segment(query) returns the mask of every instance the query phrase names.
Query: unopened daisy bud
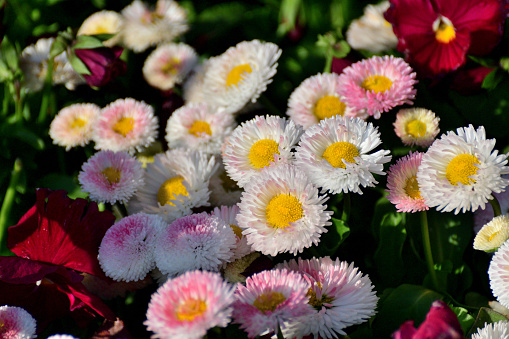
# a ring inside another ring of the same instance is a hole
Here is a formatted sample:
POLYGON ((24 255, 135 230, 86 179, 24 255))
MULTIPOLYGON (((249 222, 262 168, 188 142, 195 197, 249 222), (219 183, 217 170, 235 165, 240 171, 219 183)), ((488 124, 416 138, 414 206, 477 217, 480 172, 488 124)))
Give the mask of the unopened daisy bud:
POLYGON ((497 250, 509 237, 509 215, 502 215, 494 218, 488 223, 482 227, 474 239, 473 248, 479 250, 487 252, 492 252, 497 250))
POLYGON ((403 144, 410 146, 418 145, 422 147, 427 147, 432 144, 439 132, 438 124, 440 119, 431 111, 423 108, 409 108, 407 109, 402 109, 397 113, 394 125, 396 135, 402 140, 403 144))
POLYGON ((30 339, 36 337, 36 320, 24 309, 20 307, 4 305, 0 307, 0 337, 3 339, 30 339))

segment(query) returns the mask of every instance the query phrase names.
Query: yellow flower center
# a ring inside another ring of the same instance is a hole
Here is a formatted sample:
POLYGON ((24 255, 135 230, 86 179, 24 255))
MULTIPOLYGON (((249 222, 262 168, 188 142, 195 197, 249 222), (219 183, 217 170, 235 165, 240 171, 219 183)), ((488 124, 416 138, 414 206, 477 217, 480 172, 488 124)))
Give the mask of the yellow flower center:
POLYGON ((86 124, 86 121, 80 118, 75 118, 72 122, 70 128, 73 129, 79 129, 83 128, 86 124))
POLYGON ((279 194, 271 199, 266 208, 266 215, 267 221, 269 225, 275 228, 285 228, 290 226, 290 222, 294 222, 302 218, 303 214, 302 204, 300 202, 297 198, 291 195, 287 194, 279 194))
POLYGON ((240 239, 243 237, 242 230, 241 228, 235 225, 231 224, 230 226, 234 232, 236 236, 240 239))
POLYGON ((422 197, 419 189, 418 182, 416 176, 409 177, 404 188, 405 192, 410 198, 415 199, 422 199, 422 197))
POLYGON ((106 167, 102 172, 102 173, 106 179, 107 179, 110 184, 117 183, 120 181, 121 175, 121 171, 112 167, 106 167))
POLYGON ((169 74, 173 75, 177 74, 179 66, 180 66, 180 60, 177 58, 173 58, 170 60, 162 66, 161 70, 163 73, 168 75, 169 74))
POLYGON ((317 310, 321 310, 323 306, 324 303, 328 304, 332 303, 335 299, 333 297, 329 297, 326 295, 324 293, 320 299, 318 299, 315 291, 311 288, 310 288, 307 293, 307 294, 310 298, 308 303, 312 306, 317 310))
POLYGON ((276 141, 268 139, 261 139, 253 144, 250 150, 248 156, 251 164, 255 169, 260 169, 269 165, 269 162, 274 160, 274 153, 279 154, 278 145, 276 141))
POLYGON ((342 141, 341 142, 337 142, 327 147, 322 157, 329 162, 329 164, 336 168, 339 167, 345 169, 346 165, 344 164, 343 160, 350 163, 355 163, 354 157, 359 156, 359 152, 354 144, 348 142, 342 141))
POLYGON ((322 119, 333 117, 331 116, 339 115, 343 116, 346 108, 346 104, 340 101, 340 99, 334 96, 324 96, 318 100, 315 106, 314 111, 314 115, 320 120, 324 120, 322 119))
POLYGON ((179 321, 192 321, 196 318, 202 315, 207 309, 207 305, 204 301, 197 299, 188 299, 184 301, 184 302, 177 306, 176 312, 176 316, 179 321))
POLYGON ((501 232, 499 231, 497 231, 493 233, 489 236, 488 241, 490 242, 494 240, 496 236, 501 232))
POLYGON ((198 120, 194 122, 193 122, 192 126, 189 129, 189 133, 194 135, 198 137, 204 136, 204 134, 212 135, 212 130, 211 132, 210 124, 204 121, 198 120))
POLYGON ((227 76, 226 83, 226 87, 229 87, 233 85, 237 86, 240 81, 244 79, 246 75, 252 72, 252 67, 248 64, 243 64, 235 66, 232 70, 231 70, 227 76))
POLYGON ((405 129, 406 133, 410 135, 415 138, 423 137, 426 133, 426 124, 417 119, 411 121, 406 124, 405 129))
POLYGON ((378 75, 372 75, 364 79, 364 80, 361 85, 362 88, 368 91, 373 91, 376 93, 385 92, 385 91, 390 89, 392 85, 392 81, 388 78, 384 76, 378 75))
POLYGON ((133 130, 134 126, 134 119, 129 117, 123 117, 119 119, 119 120, 113 127, 113 131, 118 134, 123 135, 121 136, 125 137, 133 130))
POLYGON ((257 297, 253 303, 253 305, 262 312, 264 313, 268 311, 272 312, 276 310, 277 306, 286 300, 285 296, 281 293, 277 292, 268 292, 267 294, 263 294, 257 297))
POLYGON ((475 183, 474 179, 470 178, 470 176, 477 174, 477 167, 473 164, 480 164, 479 160, 473 155, 469 154, 460 154, 451 160, 446 169, 446 177, 452 185, 457 185, 459 181, 464 185, 475 183))
POLYGON ((158 191, 157 195, 157 199, 160 205, 162 206, 166 204, 170 205, 175 206, 170 200, 176 200, 178 195, 188 196, 189 195, 187 191, 185 186, 182 184, 183 178, 179 176, 176 176, 165 181, 161 186, 158 191))
POLYGON ((456 36, 454 27, 451 21, 445 17, 440 16, 433 24, 433 28, 435 32, 435 37, 438 42, 442 43, 447 44, 454 40, 456 36))

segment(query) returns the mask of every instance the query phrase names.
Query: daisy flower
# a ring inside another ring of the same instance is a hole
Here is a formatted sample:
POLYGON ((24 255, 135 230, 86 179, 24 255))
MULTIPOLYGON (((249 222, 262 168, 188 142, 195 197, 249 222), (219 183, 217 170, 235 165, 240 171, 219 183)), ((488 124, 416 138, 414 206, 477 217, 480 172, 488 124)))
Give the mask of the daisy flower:
POLYGON ((81 186, 84 192, 90 193, 89 198, 94 201, 99 202, 107 202, 111 204, 118 202, 125 202, 130 199, 137 190, 142 186, 144 182, 142 164, 137 159, 125 152, 99 151, 91 157, 83 165, 78 177, 81 186))
POLYGON ((320 337, 325 339, 336 338, 340 335, 346 335, 344 328, 365 322, 375 315, 378 298, 375 293, 373 285, 367 275, 363 275, 354 265, 337 259, 334 261, 329 257, 315 258, 309 260, 293 259, 277 266, 279 268, 286 268, 292 271, 298 272, 310 283, 311 287, 307 294, 310 298, 309 303, 314 309, 314 313, 308 316, 295 319, 290 324, 285 334, 286 338, 301 338, 305 336, 312 335, 316 338, 320 337))
POLYGON ((142 101, 137 101, 131 98, 118 99, 102 109, 94 130, 93 138, 96 144, 95 148, 100 150, 127 151, 132 153, 136 150, 141 151, 155 141, 157 136, 158 120, 154 113, 153 108, 142 101))
POLYGON ((245 256, 252 252, 251 246, 247 244, 247 237, 242 234, 242 229, 238 226, 237 217, 240 211, 239 207, 236 205, 232 206, 225 206, 217 207, 212 211, 212 215, 217 217, 232 228, 236 237, 236 244, 230 261, 236 260, 245 256))
POLYGON ((292 149, 297 143, 303 132, 302 126, 296 124, 292 121, 276 116, 256 116, 255 118, 243 123, 235 129, 225 142, 222 155, 224 164, 228 174, 241 188, 253 179, 253 177, 258 175, 262 168, 274 165, 278 160, 285 163, 293 161, 293 156, 292 149))
POLYGON ((125 21, 122 32, 123 43, 127 47, 135 52, 143 52, 149 47, 160 43, 169 42, 188 30, 186 11, 175 1, 171 0, 158 0, 154 8, 150 8, 147 3, 137 0, 135 0, 121 11, 125 21))
POLYGON ((346 105, 343 98, 338 95, 337 90, 339 75, 335 73, 316 74, 304 80, 291 94, 288 101, 288 109, 286 113, 295 123, 301 125, 306 129, 324 119, 335 115, 348 116, 358 116, 365 119, 367 115, 360 112, 356 112, 346 105))
POLYGON ((205 103, 190 103, 175 110, 167 121, 165 138, 168 143, 169 148, 176 148, 180 147, 194 149, 211 154, 220 154, 225 139, 232 131, 236 126, 233 115, 221 109, 218 109, 205 103))
POLYGON ((102 240, 99 250, 98 258, 102 269, 107 276, 117 281, 137 281, 143 279, 155 266, 154 251, 156 239, 159 231, 163 230, 168 225, 162 218, 156 215, 151 215, 143 213, 138 213, 121 219, 109 228, 102 240))
POLYGON ((499 321, 494 323, 485 323, 484 327, 478 329, 476 333, 473 333, 471 339, 509 339, 509 321, 499 321))
POLYGON ((417 172, 422 159, 422 153, 418 152, 413 153, 411 151, 410 154, 398 160, 395 164, 390 166, 387 175, 387 199, 396 206, 398 212, 413 212, 424 211, 429 209, 421 195, 417 179, 417 172))
POLYGON ((120 42, 121 37, 120 33, 123 26, 123 22, 124 20, 122 15, 114 11, 107 10, 103 10, 94 13, 85 19, 78 30, 77 35, 93 35, 110 34, 114 36, 107 40, 103 41, 103 44, 108 47, 111 47, 120 42))
POLYGON ((456 133, 449 131, 434 142, 423 156, 418 172, 417 177, 422 197, 426 200, 426 204, 430 207, 436 207, 438 211, 447 212, 454 211, 455 215, 461 211, 476 211, 479 207, 484 209, 488 200, 493 198, 492 193, 500 193, 509 184, 509 180, 501 176, 509 173, 509 167, 505 166, 507 162, 505 154, 498 155, 498 151, 493 149, 495 145, 495 139, 486 139, 485 129, 481 126, 476 131, 471 124, 470 127, 458 128, 456 133))
POLYGON ((275 269, 268 271, 263 271, 247 278, 245 286, 239 284, 235 293, 237 299, 233 304, 233 316, 234 322, 240 324, 240 328, 245 330, 250 338, 278 332, 278 328, 285 330, 288 322, 295 320, 295 318, 303 316, 309 316, 313 313, 313 309, 309 304, 309 297, 307 293, 311 285, 298 273, 286 270, 275 269))
POLYGON ((164 274, 171 276, 175 276, 185 272, 197 269, 213 271, 218 271, 221 265, 231 260, 237 239, 232 227, 214 215, 210 215, 205 212, 193 214, 179 218, 172 223, 158 235, 155 246, 155 261, 158 269, 164 274))
POLYGON ((326 119, 306 130, 300 141, 295 154, 296 159, 295 164, 304 170, 314 184, 322 188, 322 192, 328 191, 334 194, 342 192, 352 192, 362 194, 360 187, 373 187, 377 182, 372 173, 384 175, 383 164, 389 162, 391 158, 389 150, 381 150, 371 153, 375 148, 381 144, 380 135, 377 128, 359 118, 354 118, 335 116, 326 119))
POLYGON ((477 234, 474 239, 473 247, 474 249, 488 252, 492 252, 497 250, 505 241, 509 239, 509 215, 502 215, 494 218, 490 222, 483 226, 477 234))
POLYGON ((36 337, 36 320, 24 309, 20 307, 4 305, 5 306, 0 306, 0 337, 6 339, 30 339, 36 337))
POLYGON ((396 116, 396 120, 393 124, 396 134, 402 141, 404 145, 411 146, 417 145, 423 147, 428 147, 432 144, 439 132, 438 124, 441 118, 438 118, 433 111, 422 108, 409 108, 407 109, 400 109, 396 116))
POLYGON ((490 287, 494 296, 495 296, 498 302, 504 307, 509 308, 509 277, 507 274, 507 268, 509 265, 509 241, 505 241, 498 249, 493 256, 490 263, 489 267, 488 272, 490 283, 490 287))
POLYGON ((258 178, 246 186, 239 205, 240 211, 237 217, 238 226, 242 228, 248 244, 255 250, 274 257, 277 253, 288 252, 294 254, 301 253, 303 249, 318 244, 321 234, 327 232, 325 226, 331 225, 330 219, 333 212, 325 211, 328 197, 318 195, 318 189, 309 180, 303 171, 294 166, 286 164, 263 170, 258 178))
POLYGON ((167 222, 171 222, 180 217, 191 214, 192 208, 209 205, 208 201, 210 193, 208 189, 210 177, 217 169, 214 157, 210 157, 201 152, 182 149, 174 149, 166 152, 157 154, 154 158, 154 162, 147 164, 144 178, 145 184, 138 191, 127 207, 130 213, 142 212, 161 215, 167 222))
POLYGON ((152 295, 147 312, 147 319, 144 323, 149 331, 155 332, 152 338, 198 339, 205 336, 208 329, 218 326, 226 327, 231 318, 235 286, 227 283, 216 273, 197 271, 192 271, 168 281, 163 285, 152 295))
POLYGON ((95 122, 99 115, 100 109, 97 105, 90 103, 84 103, 80 104, 74 104, 64 108, 59 111, 53 120, 50 125, 49 134, 53 141, 53 143, 66 148, 67 151, 76 146, 85 146, 92 139, 92 133, 95 122))
MULTIPOLYGON (((486 224, 490 222, 494 217, 494 213, 491 204, 487 204, 484 209, 479 208, 475 211, 473 215, 474 231, 476 233, 486 224)), ((499 202, 502 214, 509 214, 509 189, 499 193, 493 193, 493 195, 497 200, 499 202)), ((509 175, 503 175, 502 177, 505 179, 509 179, 509 175)))
POLYGON ((417 83, 416 74, 408 64, 401 58, 397 58, 392 56, 375 56, 355 63, 344 69, 338 80, 338 94, 344 98, 346 104, 354 110, 365 112, 376 119, 380 118, 382 112, 387 112, 394 107, 405 104, 412 104, 416 91, 413 86, 417 83))
POLYGON ((212 105, 225 108, 228 112, 233 113, 237 112, 241 109, 249 102, 256 102, 261 93, 265 91, 267 86, 271 81, 276 72, 277 62, 282 52, 276 44, 256 40, 244 41, 229 49, 221 55, 214 58, 210 59, 206 74, 204 79, 203 86, 205 101, 212 105))
POLYGON ((352 21, 346 32, 346 39, 348 43, 353 49, 360 50, 366 50, 374 53, 378 53, 394 49, 397 45, 398 39, 394 33, 392 26, 384 17, 384 13, 390 6, 389 1, 383 1, 377 4, 370 4, 365 7, 363 15, 358 19, 352 21))
POLYGON ((180 84, 198 61, 198 56, 192 47, 183 43, 167 43, 157 47, 146 59, 142 70, 145 80, 152 86, 161 90, 168 90, 173 88, 176 84, 180 84))
POLYGON ((219 206, 226 205, 228 206, 237 204, 240 200, 243 190, 238 186, 236 182, 229 177, 225 169, 222 159, 219 155, 216 160, 219 164, 218 170, 211 177, 209 186, 210 192, 210 202, 212 206, 219 206))

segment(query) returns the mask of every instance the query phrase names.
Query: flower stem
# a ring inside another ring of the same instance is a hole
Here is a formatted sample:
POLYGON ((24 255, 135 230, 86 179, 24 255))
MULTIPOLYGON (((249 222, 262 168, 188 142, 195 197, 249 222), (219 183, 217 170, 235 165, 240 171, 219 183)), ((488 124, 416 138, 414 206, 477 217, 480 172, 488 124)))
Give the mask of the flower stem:
POLYGON ((282 333, 281 327, 278 323, 277 335, 277 339, 285 339, 282 333))
POLYGON ((489 200, 490 203, 494 212, 494 217, 496 217, 502 215, 501 208, 498 199, 494 196, 493 195, 493 199, 489 200))
POLYGON ((428 269, 432 282, 433 286, 436 291, 440 291, 439 285, 435 269, 434 268, 434 263, 431 248, 431 244, 430 240, 429 229, 426 211, 421 211, 421 228, 425 257, 428 269))
POLYGON ((19 158, 14 161, 14 167, 11 173, 11 178, 7 189, 4 198, 0 212, 0 253, 3 253, 3 247, 4 237, 7 232, 7 225, 9 214, 12 208, 12 203, 13 205, 17 185, 21 175, 22 169, 22 163, 19 158))
POLYGON ((326 61, 323 73, 331 73, 331 69, 332 65, 333 55, 332 51, 328 51, 326 57, 326 61))

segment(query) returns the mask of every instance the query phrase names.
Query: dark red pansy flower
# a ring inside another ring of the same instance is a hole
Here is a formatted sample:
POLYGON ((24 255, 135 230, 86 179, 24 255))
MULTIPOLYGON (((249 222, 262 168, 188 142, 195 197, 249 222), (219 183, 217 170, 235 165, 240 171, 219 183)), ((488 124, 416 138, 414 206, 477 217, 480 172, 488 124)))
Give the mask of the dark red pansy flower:
POLYGON ((82 325, 97 314, 113 322, 116 318, 114 314, 97 296, 90 293, 81 282, 83 277, 80 272, 91 274, 100 277, 104 276, 97 259, 99 245, 106 231, 115 222, 115 217, 108 211, 100 212, 96 204, 83 199, 72 200, 68 198, 65 191, 53 191, 46 189, 37 189, 37 202, 20 220, 17 225, 8 228, 7 246, 17 257, 0 257, 0 304, 23 307, 38 320, 38 330, 42 330, 52 320, 71 314, 82 325))
POLYGON ((506 12, 503 0, 390 0, 391 6, 385 13, 386 20, 392 24, 394 32, 398 38, 398 50, 405 53, 408 62, 422 75, 435 75, 449 72, 455 70, 465 63, 467 54, 480 56, 485 55, 491 51, 499 41, 502 35, 506 12))
POLYGON ((413 320, 407 321, 401 325, 399 330, 393 333, 392 338, 395 339, 432 339, 436 338, 447 339, 460 339, 464 338, 461 326, 454 312, 448 307, 446 303, 441 300, 437 300, 433 302, 424 322, 416 329, 413 325, 413 320))
POLYGON ((126 73, 127 67, 126 63, 120 59, 120 57, 124 49, 116 46, 111 48, 103 47, 88 49, 74 49, 75 54, 88 68, 91 74, 82 74, 89 86, 101 87, 112 81, 113 79, 126 73))

